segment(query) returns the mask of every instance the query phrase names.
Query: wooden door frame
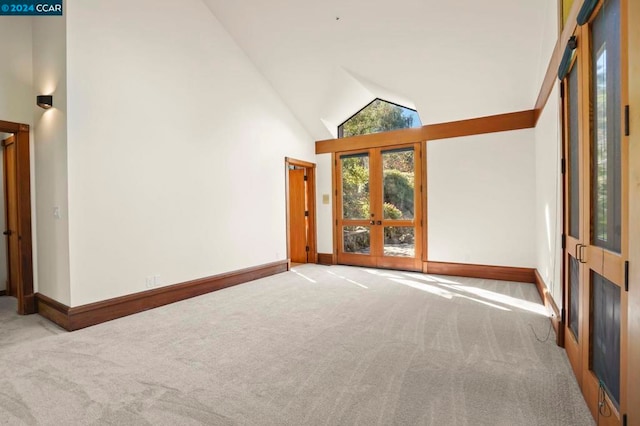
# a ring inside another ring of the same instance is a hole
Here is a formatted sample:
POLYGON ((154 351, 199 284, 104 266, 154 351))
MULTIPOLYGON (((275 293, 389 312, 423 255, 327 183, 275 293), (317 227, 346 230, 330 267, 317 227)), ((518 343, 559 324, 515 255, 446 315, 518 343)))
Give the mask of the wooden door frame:
POLYGON ((19 261, 20 266, 17 275, 17 297, 18 303, 17 312, 22 315, 36 313, 33 280, 32 230, 31 213, 30 138, 30 126, 25 124, 10 122, 0 120, 0 132, 14 134, 16 147, 16 172, 18 219, 19 261))
MULTIPOLYGON (((340 229, 340 218, 342 214, 341 185, 341 170, 338 163, 340 156, 368 152, 371 161, 371 151, 379 151, 380 155, 387 150, 407 148, 412 148, 414 152, 414 163, 415 171, 414 192, 416 199, 414 204, 415 208, 414 222, 416 250, 420 251, 421 255, 413 259, 413 265, 407 266, 400 266, 389 263, 377 264, 373 267, 397 269, 412 271, 424 271, 426 267, 427 251, 427 230, 426 169, 426 141, 419 142, 399 143, 392 146, 373 146, 354 150, 331 152, 332 182, 332 189, 334 196, 334 200, 332 212, 333 240, 333 264, 338 264, 338 256, 342 243, 342 235, 340 229)), ((375 191, 379 191, 381 196, 382 188, 377 185, 372 186, 370 181, 370 195, 375 191)), ((381 255, 380 260, 385 258, 381 255)))
POLYGON ((301 167, 305 169, 307 178, 307 195, 309 214, 309 250, 308 263, 318 263, 317 242, 316 217, 316 164, 301 160, 294 159, 289 157, 285 157, 285 182, 286 212, 286 232, 287 254, 288 268, 290 269, 291 265, 290 238, 290 217, 289 213, 290 205, 289 192, 290 188, 289 181, 289 166, 301 167))
MULTIPOLYGON (((566 247, 563 251, 563 262, 569 259, 568 253, 580 261, 580 292, 579 339, 578 348, 580 359, 576 378, 593 417, 608 424, 619 424, 628 408, 627 376, 628 372, 628 295, 624 287, 624 262, 628 257, 629 233, 629 138, 621 131, 620 150, 621 184, 621 241, 619 254, 597 246, 592 242, 593 210, 592 145, 594 141, 593 100, 592 26, 605 0, 600 0, 588 23, 575 29, 574 33, 578 38, 578 51, 576 57, 579 66, 578 101, 579 126, 580 208, 580 237, 576 240, 569 235, 568 220, 569 208, 567 191, 569 168, 563 179, 564 196, 563 219, 566 247), (601 402, 599 393, 599 381, 591 367, 593 315, 592 308, 592 272, 596 272, 620 288, 620 374, 618 409, 605 391, 601 402), (601 409, 611 414, 607 417, 598 416, 601 409), (581 246, 580 254, 576 253, 575 243, 581 246), (600 407, 602 402, 607 408, 600 407)), ((629 105, 627 60, 628 54, 627 0, 620 0, 620 96, 621 116, 620 129, 624 129, 624 105, 629 105)), ((563 104, 563 158, 568 159, 568 142, 567 133, 568 121, 567 100, 566 95, 563 104)), ((569 265, 565 263, 563 275, 563 302, 565 313, 569 314, 569 265)), ((568 319, 565 325, 565 334, 571 335, 568 319)), ((565 340, 565 348, 569 350, 570 341, 565 340)))
POLYGON ((584 231, 587 238, 586 262, 583 266, 584 270, 585 290, 582 301, 589 315, 584 321, 583 327, 590 333, 583 355, 583 376, 582 391, 594 417, 598 420, 599 406, 599 380, 591 368, 592 329, 593 327, 591 305, 592 297, 592 272, 596 273, 620 288, 620 350, 619 407, 616 408, 608 393, 604 392, 604 402, 608 407, 611 414, 609 418, 599 418, 607 424, 613 424, 617 419, 620 423, 627 410, 627 338, 628 295, 624 285, 624 264, 628 257, 628 154, 628 145, 629 137, 624 135, 624 105, 628 105, 628 57, 626 25, 627 7, 627 0, 620 0, 620 100, 620 153, 621 228, 620 253, 614 253, 605 248, 597 246, 593 243, 591 233, 594 220, 593 213, 592 146, 594 142, 593 103, 593 75, 595 71, 592 64, 593 43, 591 30, 593 22, 600 13, 605 1, 600 0, 589 21, 582 29, 585 41, 581 45, 584 61, 590 65, 584 67, 584 92, 588 96, 582 101, 587 120, 584 131, 588 131, 582 167, 589 171, 583 196, 585 203, 584 207, 586 220, 584 231))

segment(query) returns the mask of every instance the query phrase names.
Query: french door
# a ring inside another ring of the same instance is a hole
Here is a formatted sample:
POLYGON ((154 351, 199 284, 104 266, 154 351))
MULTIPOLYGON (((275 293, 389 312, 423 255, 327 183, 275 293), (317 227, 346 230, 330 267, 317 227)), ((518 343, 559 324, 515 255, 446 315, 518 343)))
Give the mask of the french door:
POLYGON ((565 273, 566 350, 588 406, 599 425, 619 425, 626 410, 626 356, 627 296, 625 287, 628 229, 627 204, 627 165, 628 141, 624 134, 625 121, 622 113, 626 104, 626 64, 622 57, 621 16, 621 0, 603 0, 590 23, 577 29, 578 51, 576 59, 565 81, 565 157, 567 168, 565 175, 565 223, 566 241, 564 253, 565 273))
POLYGON ((350 152, 338 153, 336 157, 337 179, 336 230, 338 245, 338 263, 352 265, 409 270, 422 270, 422 240, 422 157, 420 144, 411 144, 391 149, 377 148, 350 152))
MULTIPOLYGON (((580 90, 581 79, 580 74, 582 67, 578 60, 580 56, 579 51, 564 82, 564 117, 565 145, 564 156, 566 167, 564 178, 565 183, 564 220, 565 237, 564 264, 565 295, 565 348, 578 383, 582 384, 582 367, 583 349, 582 340, 585 334, 583 318, 584 308, 582 304, 584 293, 582 276, 584 272, 580 258, 585 246, 583 196, 585 183, 583 165, 585 160, 583 149, 585 137, 581 125, 581 106, 583 99, 584 91, 580 90)), ((578 44, 582 44, 583 40, 580 36, 576 35, 578 44)))

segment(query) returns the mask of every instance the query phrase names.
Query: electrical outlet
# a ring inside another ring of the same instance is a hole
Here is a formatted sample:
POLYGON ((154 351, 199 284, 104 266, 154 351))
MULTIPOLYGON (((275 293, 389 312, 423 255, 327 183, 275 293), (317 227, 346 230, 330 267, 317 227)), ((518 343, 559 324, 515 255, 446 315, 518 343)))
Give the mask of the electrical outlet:
POLYGON ((153 278, 153 286, 156 287, 160 286, 161 284, 161 279, 160 275, 154 275, 153 278))
POLYGON ((147 276, 145 280, 146 289, 147 288, 153 288, 154 286, 154 277, 150 276, 147 276))

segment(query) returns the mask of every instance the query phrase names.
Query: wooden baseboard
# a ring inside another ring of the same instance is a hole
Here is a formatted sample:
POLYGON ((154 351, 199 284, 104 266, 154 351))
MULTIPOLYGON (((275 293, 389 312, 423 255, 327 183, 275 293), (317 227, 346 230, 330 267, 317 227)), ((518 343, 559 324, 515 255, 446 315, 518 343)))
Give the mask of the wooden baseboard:
POLYGON ((531 268, 511 267, 468 264, 437 262, 428 261, 423 263, 423 272, 431 274, 448 275, 477 278, 501 280, 528 283, 535 283, 535 269, 531 268))
POLYGON ((318 258, 317 263, 323 265, 334 265, 333 254, 319 253, 318 254, 318 258))
POLYGON ((39 314, 63 328, 67 330, 71 331, 69 314, 70 308, 67 306, 40 293, 36 293, 36 309, 39 314))
POLYGON ((562 320, 561 313, 555 301, 550 293, 546 284, 542 278, 538 270, 535 270, 535 283, 541 298, 545 306, 546 307, 552 309, 554 314, 550 319, 554 328, 556 335, 556 342, 559 347, 564 347, 564 323, 562 320))
POLYGON ((285 260, 232 272, 172 285, 165 287, 71 308, 41 294, 37 294, 38 313, 69 331, 73 331, 158 307, 236 285, 284 272, 288 270, 288 262, 285 260))

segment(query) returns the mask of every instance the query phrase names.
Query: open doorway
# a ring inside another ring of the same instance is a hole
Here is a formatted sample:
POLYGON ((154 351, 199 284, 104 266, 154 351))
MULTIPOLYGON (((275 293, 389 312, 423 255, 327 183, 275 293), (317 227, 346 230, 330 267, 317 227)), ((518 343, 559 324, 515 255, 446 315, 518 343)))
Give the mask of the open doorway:
POLYGON ((285 161, 286 175, 286 190, 287 198, 286 202, 287 220, 287 256, 290 264, 317 263, 316 230, 315 207, 315 164, 286 157, 285 161))
POLYGON ((2 207, 3 245, 4 250, 0 250, 0 295, 15 297, 17 301, 17 312, 22 315, 35 313, 35 304, 33 282, 30 175, 29 125, 4 121, 0 120, 0 139, 2 143, 2 176, 3 186, 2 207))

